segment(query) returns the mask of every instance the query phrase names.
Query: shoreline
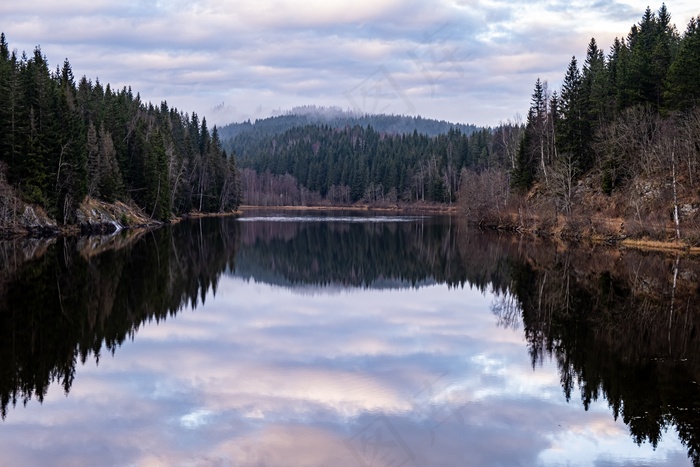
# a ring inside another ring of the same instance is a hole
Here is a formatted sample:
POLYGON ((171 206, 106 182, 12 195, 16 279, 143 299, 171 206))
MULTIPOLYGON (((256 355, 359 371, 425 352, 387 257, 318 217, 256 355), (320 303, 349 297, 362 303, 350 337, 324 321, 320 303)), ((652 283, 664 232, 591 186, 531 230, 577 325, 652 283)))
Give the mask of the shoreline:
POLYGON ((241 205, 236 212, 240 213, 257 210, 264 211, 342 211, 365 212, 422 212, 438 214, 459 214, 457 206, 453 205, 446 205, 442 206, 434 205, 416 205, 404 206, 400 205, 384 206, 375 206, 364 204, 366 205, 314 206, 267 206, 241 205))
MULTIPOLYGON (((86 229, 78 224, 41 228, 36 230, 4 229, 0 230, 0 240, 11 241, 26 238, 43 238, 109 236, 128 231, 134 232, 151 230, 170 224, 176 224, 188 219, 195 219, 217 217, 232 217, 239 216, 251 211, 321 212, 326 211, 378 212, 395 213, 423 213, 435 215, 461 215, 457 205, 436 205, 432 204, 373 206, 368 204, 336 206, 327 205, 303 206, 269 206, 241 205, 234 211, 210 213, 190 212, 170 219, 166 222, 154 221, 123 226, 112 232, 106 233, 93 225, 86 229)), ((467 221, 476 228, 515 235, 528 236, 532 238, 546 238, 562 240, 575 245, 593 244, 598 245, 606 245, 612 248, 659 252, 671 254, 700 255, 700 246, 694 246, 678 240, 662 240, 645 238, 637 239, 622 237, 607 237, 580 235, 563 235, 553 232, 525 229, 514 226, 494 225, 472 222, 463 215, 467 221)))
POLYGON ((486 225, 480 224, 477 228, 510 234, 524 235, 534 238, 549 239, 559 241, 563 241, 575 245, 582 246, 586 244, 607 246, 611 248, 624 249, 634 249, 640 251, 644 251, 666 253, 678 253, 688 255, 700 255, 700 246, 691 245, 678 240, 662 240, 646 238, 631 238, 622 236, 618 237, 604 237, 596 235, 564 235, 549 231, 535 231, 528 229, 510 227, 486 225))
MULTIPOLYGON (((577 245, 582 246, 586 244, 604 245, 612 248, 625 249, 665 253, 677 253, 689 255, 700 255, 700 246, 692 246, 677 240, 668 241, 644 238, 640 239, 625 238, 621 237, 616 238, 580 235, 560 235, 554 232, 540 231, 534 231, 517 227, 507 227, 503 225, 494 226, 470 222, 475 228, 516 235, 524 235, 533 238, 547 238, 561 240, 577 245)), ((434 205, 404 206, 382 206, 360 205, 330 206, 265 206, 241 205, 234 214, 242 214, 248 211, 314 211, 318 212, 325 211, 344 210, 358 212, 394 212, 399 213, 420 212, 432 214, 460 215, 457 205, 438 206, 434 205)), ((207 215, 214 216, 219 214, 207 215)))
POLYGON ((700 255, 700 247, 696 246, 691 246, 681 242, 675 241, 663 241, 644 239, 630 239, 626 238, 619 241, 615 244, 622 247, 633 248, 639 250, 649 251, 680 252, 695 255, 700 255))

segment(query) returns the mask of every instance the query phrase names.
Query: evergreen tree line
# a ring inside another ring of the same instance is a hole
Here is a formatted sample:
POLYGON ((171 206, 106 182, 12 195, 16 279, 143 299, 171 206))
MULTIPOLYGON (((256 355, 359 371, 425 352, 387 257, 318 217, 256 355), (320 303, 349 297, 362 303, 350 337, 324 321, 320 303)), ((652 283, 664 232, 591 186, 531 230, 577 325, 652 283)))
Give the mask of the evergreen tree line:
POLYGON ((223 150, 216 126, 210 133, 204 118, 180 112, 163 102, 158 106, 142 102, 138 93, 134 96, 130 87, 116 90, 83 77, 76 82, 68 59, 53 72, 38 46, 30 57, 10 50, 3 32, 0 36, 0 173, 25 201, 41 206, 52 216, 65 223, 75 222, 75 209, 88 196, 112 202, 118 200, 134 204, 153 218, 167 220, 173 215, 191 211, 216 212, 234 209, 238 206, 240 193, 234 157, 223 150))
MULTIPOLYGON (((546 82, 537 79, 527 117, 526 128, 512 175, 513 186, 528 189, 538 182, 563 199, 562 210, 568 213, 574 182, 592 171, 599 176, 599 187, 607 194, 641 170, 651 172, 648 167, 638 167, 644 152, 661 149, 652 147, 658 142, 653 135, 663 127, 668 138, 686 142, 695 136, 682 132, 693 118, 697 118, 696 110, 700 101, 700 17, 692 18, 683 34, 678 32, 665 5, 655 13, 647 8, 640 22, 632 27, 626 38, 616 38, 607 56, 594 39, 590 40, 583 66, 579 67, 576 57, 572 58, 566 71, 561 90, 550 93, 546 82), (620 130, 641 115, 653 120, 648 128, 629 127, 628 141, 621 145, 619 140, 620 130)), ((689 156, 698 156, 700 148, 691 146, 689 156)))
POLYGON ((356 126, 337 129, 327 125, 310 125, 291 129, 281 134, 240 141, 245 135, 239 136, 240 150, 238 160, 240 167, 250 169, 242 171, 242 186, 246 202, 258 204, 272 203, 299 204, 324 200, 333 203, 352 203, 361 201, 370 203, 425 202, 451 203, 456 200, 460 182, 460 171, 466 167, 478 171, 493 166, 505 166, 515 163, 521 125, 508 123, 494 129, 482 129, 467 135, 454 128, 444 134, 432 137, 416 132, 405 135, 380 132, 369 126, 356 126), (291 200, 289 193, 300 194, 291 200))

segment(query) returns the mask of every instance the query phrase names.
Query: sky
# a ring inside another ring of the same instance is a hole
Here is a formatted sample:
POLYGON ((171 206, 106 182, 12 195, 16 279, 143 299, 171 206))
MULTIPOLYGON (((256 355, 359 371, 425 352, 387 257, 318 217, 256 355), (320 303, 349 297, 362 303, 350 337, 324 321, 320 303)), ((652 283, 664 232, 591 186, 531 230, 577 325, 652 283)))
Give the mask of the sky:
MULTIPOLYGON (((317 0, 295 1, 273 0, 238 1, 230 0, 15 0, 0 2, 0 30, 4 32, 11 49, 30 52, 38 45, 53 68, 68 58, 75 74, 118 88, 130 85, 143 99, 158 104, 165 99, 170 106, 206 117, 210 126, 277 115, 303 105, 330 106, 365 113, 416 115, 456 122, 490 126, 526 114, 535 81, 539 76, 557 90, 572 55, 582 63, 588 43, 593 36, 606 51, 615 37, 625 36, 633 23, 639 21, 647 5, 655 11, 662 5, 630 0, 542 0, 538 1, 506 0, 317 0)), ((690 18, 700 14, 697 0, 665 2, 679 31, 683 32, 690 18)))

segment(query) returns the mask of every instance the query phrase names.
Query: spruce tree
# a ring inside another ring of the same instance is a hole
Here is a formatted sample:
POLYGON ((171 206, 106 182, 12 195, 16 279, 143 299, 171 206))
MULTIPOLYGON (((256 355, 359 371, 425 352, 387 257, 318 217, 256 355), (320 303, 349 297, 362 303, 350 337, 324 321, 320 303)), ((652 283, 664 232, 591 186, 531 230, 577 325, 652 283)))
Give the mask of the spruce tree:
POLYGON ((101 125, 98 133, 100 161, 99 174, 99 191, 103 199, 110 202, 114 201, 119 196, 123 194, 123 182, 117 160, 115 147, 110 133, 106 131, 104 125, 101 125))
POLYGON ((687 110, 697 107, 700 103, 700 16, 690 20, 679 46, 677 55, 670 67, 667 79, 665 83, 665 97, 668 110, 687 110))
POLYGON ((75 95, 76 93, 74 77, 70 64, 66 58, 59 75, 58 85, 59 100, 57 118, 60 129, 60 145, 56 171, 56 206, 61 222, 66 223, 73 221, 73 213, 87 193, 87 159, 85 149, 86 142, 85 137, 86 132, 81 118, 76 109, 75 95))
MULTIPOLYGON (((586 57, 583 68, 582 79, 582 90, 585 109, 585 117, 590 123, 592 127, 591 130, 603 123, 606 113, 608 101, 608 88, 607 73, 604 55, 602 51, 598 47, 594 38, 592 38, 589 44, 586 57)), ((593 130, 587 136, 592 137, 593 130)))
POLYGON ((101 167, 100 152, 97 131, 93 123, 89 122, 87 130, 86 146, 88 181, 88 196, 93 197, 99 197, 101 167))
POLYGON ((14 65, 10 60, 10 54, 8 45, 4 33, 0 33, 0 138, 0 160, 9 163, 12 153, 12 140, 13 136, 12 129, 12 113, 13 101, 15 97, 11 85, 15 72, 14 65))
POLYGON ((558 122, 557 135, 558 151, 560 155, 566 154, 574 160, 578 164, 587 165, 584 142, 583 141, 583 126, 584 112, 582 100, 582 80, 575 57, 572 57, 563 82, 560 98, 561 117, 558 122))

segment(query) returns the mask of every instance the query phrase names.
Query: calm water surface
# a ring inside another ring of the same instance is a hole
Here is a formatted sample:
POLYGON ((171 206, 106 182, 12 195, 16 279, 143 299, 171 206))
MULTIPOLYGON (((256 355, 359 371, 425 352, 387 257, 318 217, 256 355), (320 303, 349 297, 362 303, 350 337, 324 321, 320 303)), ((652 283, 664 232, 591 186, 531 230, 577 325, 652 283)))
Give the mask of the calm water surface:
POLYGON ((187 222, 134 237, 1 244, 0 309, 0 391, 3 419, 0 423, 0 465, 274 466, 691 465, 700 445, 700 396, 698 392, 698 262, 692 259, 601 249, 575 249, 472 231, 452 217, 370 216, 334 213, 319 215, 263 215, 187 222))

